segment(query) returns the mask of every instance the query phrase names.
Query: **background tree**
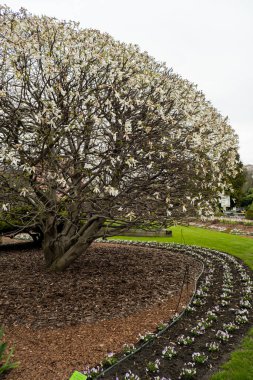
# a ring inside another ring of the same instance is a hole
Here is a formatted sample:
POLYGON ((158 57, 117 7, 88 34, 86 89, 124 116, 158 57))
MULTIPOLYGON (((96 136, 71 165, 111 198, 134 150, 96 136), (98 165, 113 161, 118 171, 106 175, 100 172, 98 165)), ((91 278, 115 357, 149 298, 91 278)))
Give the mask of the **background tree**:
POLYGON ((231 177, 230 181, 232 186, 230 191, 227 193, 230 195, 231 199, 231 207, 240 207, 241 205, 242 200, 244 196, 244 192, 243 190, 246 180, 246 176, 244 168, 242 163, 238 155, 238 170, 236 175, 231 177))
POLYGON ((240 206, 243 207, 248 208, 251 204, 253 201, 253 165, 245 165, 243 168, 243 172, 242 174, 244 178, 244 180, 241 191, 242 194, 240 198, 240 206))
POLYGON ((241 200, 241 206, 247 208, 253 203, 253 188, 249 188, 243 195, 242 199, 241 200))
POLYGON ((63 270, 86 250, 93 240, 101 236, 112 235, 132 226, 168 225, 194 214, 210 215, 219 193, 229 186, 229 179, 237 173, 237 139, 227 121, 215 110, 194 85, 176 75, 135 46, 119 43, 106 34, 102 34, 95 30, 82 30, 75 22, 61 22, 51 18, 31 16, 23 9, 16 13, 5 7, 0 7, 0 139, 1 143, 0 158, 2 217, 5 218, 18 207, 27 208, 24 224, 27 228, 40 230, 46 265, 53 270, 63 270))
POLYGON ((251 188, 253 188, 253 165, 245 165, 243 169, 245 178, 245 181, 243 187, 243 192, 246 193, 251 188))

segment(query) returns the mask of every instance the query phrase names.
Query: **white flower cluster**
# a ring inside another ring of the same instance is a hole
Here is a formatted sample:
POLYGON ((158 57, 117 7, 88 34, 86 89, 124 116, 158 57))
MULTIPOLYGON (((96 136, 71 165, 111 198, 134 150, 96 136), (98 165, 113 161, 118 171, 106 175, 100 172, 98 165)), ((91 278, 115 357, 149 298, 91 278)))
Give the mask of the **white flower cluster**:
POLYGON ((227 331, 218 330, 216 334, 216 336, 219 340, 223 342, 227 342, 231 337, 227 331))
POLYGON ((132 353, 136 350, 135 346, 132 344, 124 344, 123 349, 124 354, 127 355, 131 354, 132 353))
POLYGON ((147 342, 153 340, 156 336, 156 334, 149 332, 148 332, 143 335, 139 334, 139 340, 143 342, 147 342))
POLYGON ((186 345, 184 346, 192 344, 194 341, 195 340, 194 337, 186 336, 186 338, 183 334, 181 335, 177 338, 177 343, 180 345, 186 345))
POLYGON ((124 380, 140 380, 139 376, 135 374, 130 370, 124 375, 124 380))
POLYGON ((215 352, 219 351, 220 347, 220 344, 216 342, 209 342, 211 343, 206 343, 206 347, 207 347, 209 352, 215 352))
POLYGON ((208 360, 208 356, 203 353, 198 352, 194 352, 192 355, 192 358, 193 362, 202 364, 206 362, 208 360))
POLYGON ((185 363, 184 366, 181 371, 179 377, 179 379, 189 379, 194 378, 197 372, 196 368, 195 367, 195 363, 193 362, 187 362, 189 363, 185 363))
MULTIPOLYGON (((50 205, 59 220, 64 220, 61 201, 69 210, 76 203, 83 214, 88 209, 93 214, 99 211, 111 219, 132 222, 138 218, 147 221, 177 221, 196 213, 202 217, 212 215, 219 193, 231 187, 231 179, 238 173, 238 140, 228 122, 205 98, 195 85, 168 70, 165 64, 158 63, 146 53, 141 52, 137 46, 117 42, 107 34, 92 29, 81 29, 76 22, 60 22, 53 18, 33 16, 23 9, 15 13, 5 6, 0 6, 1 83, 0 98, 0 166, 11 191, 4 203, 32 194, 31 202, 38 213, 46 213, 50 205), (18 178, 14 188, 12 178, 18 178)), ((68 218, 77 213, 67 212, 68 218)), ((45 219, 39 215, 38 220, 45 219)))
POLYGON ((92 379, 97 376, 102 372, 103 368, 100 366, 96 366, 98 367, 91 367, 91 368, 89 367, 85 369, 82 373, 88 377, 88 379, 92 379))
POLYGON ((160 360, 158 359, 154 360, 156 361, 150 361, 147 363, 146 370, 147 373, 158 373, 159 371, 160 364, 160 360))
POLYGON ((166 346, 162 351, 162 357, 166 359, 170 359, 177 354, 177 352, 174 345, 171 344, 170 346, 166 346))

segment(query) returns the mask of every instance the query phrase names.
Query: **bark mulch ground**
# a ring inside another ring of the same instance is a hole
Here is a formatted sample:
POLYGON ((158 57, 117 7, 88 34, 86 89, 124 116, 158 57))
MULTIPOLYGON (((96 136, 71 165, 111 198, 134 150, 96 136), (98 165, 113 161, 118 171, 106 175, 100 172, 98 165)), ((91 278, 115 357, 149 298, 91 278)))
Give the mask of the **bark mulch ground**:
POLYGON ((190 257, 153 248, 95 243, 86 254, 63 273, 50 273, 45 270, 41 249, 0 249, 0 325, 4 326, 7 340, 15 347, 15 359, 20 361, 20 366, 5 377, 6 380, 67 380, 74 369, 81 370, 88 365, 93 365, 101 361, 109 351, 120 352, 124 343, 136 343, 139 334, 154 330, 160 321, 169 319, 187 303, 193 291, 196 279, 201 269, 200 263, 190 257), (186 266, 189 270, 188 287, 184 288, 180 304, 178 304, 186 266))

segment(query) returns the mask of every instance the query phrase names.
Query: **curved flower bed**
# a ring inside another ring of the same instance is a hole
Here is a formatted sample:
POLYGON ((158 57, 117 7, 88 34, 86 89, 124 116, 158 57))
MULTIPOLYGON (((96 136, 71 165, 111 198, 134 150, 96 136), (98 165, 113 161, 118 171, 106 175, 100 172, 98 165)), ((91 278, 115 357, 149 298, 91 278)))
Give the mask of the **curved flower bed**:
POLYGON ((157 379, 170 380, 179 379, 208 379, 222 361, 225 354, 232 350, 235 345, 253 320, 252 311, 252 291, 253 287, 252 274, 239 260, 225 253, 204 248, 174 244, 149 243, 124 241, 115 241, 113 243, 141 245, 147 246, 190 255, 203 263, 203 270, 197 283, 197 287, 190 303, 180 315, 176 315, 173 320, 159 325, 156 332, 147 332, 144 336, 140 336, 137 345, 124 347, 122 353, 115 355, 111 352, 98 367, 85 369, 84 373, 91 379, 99 378, 110 379, 157 379))

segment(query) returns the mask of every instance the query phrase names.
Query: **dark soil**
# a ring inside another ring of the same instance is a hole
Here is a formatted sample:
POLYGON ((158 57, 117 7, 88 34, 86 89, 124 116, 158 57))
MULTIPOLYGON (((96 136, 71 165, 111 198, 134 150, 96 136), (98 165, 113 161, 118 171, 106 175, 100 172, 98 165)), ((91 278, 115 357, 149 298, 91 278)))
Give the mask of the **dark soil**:
MULTIPOLYGON (((228 323, 233 321, 235 317, 235 309, 238 308, 241 295, 241 284, 237 269, 230 263, 233 275, 234 293, 229 305, 224 307, 220 307, 220 311, 217 313, 219 317, 214 323, 212 327, 207 329, 205 334, 195 337, 195 341, 190 346, 181 346, 177 344, 177 337, 183 334, 186 336, 193 336, 190 332, 191 328, 196 326, 197 322, 204 317, 205 313, 219 303, 220 296, 222 285, 222 278, 224 271, 223 267, 218 263, 215 264, 214 280, 205 305, 197 307, 197 311, 189 313, 185 313, 174 325, 153 341, 112 369, 106 372, 102 378, 107 379, 123 378, 125 373, 131 371, 142 379, 149 379, 159 375, 161 378, 172 379, 178 379, 181 371, 185 363, 192 362, 192 354, 195 352, 205 352, 208 356, 208 360, 207 364, 197 365, 197 374, 193 379, 206 380, 210 378, 211 374, 218 370, 219 366, 228 359, 229 353, 237 347, 241 341, 242 337, 253 323, 253 316, 252 309, 250 312, 249 321, 234 332, 230 333, 232 336, 227 343, 221 343, 219 352, 211 353, 207 351, 206 342, 218 341, 215 335, 218 330, 224 330, 223 324, 228 323), (164 347, 172 342, 176 343, 175 347, 179 354, 171 360, 161 358, 164 347), (146 367, 148 362, 153 361, 160 359, 160 369, 158 374, 147 374, 146 367)), ((203 273, 199 281, 204 278, 208 271, 203 273)), ((252 272, 246 268, 249 275, 252 277, 252 272)))

